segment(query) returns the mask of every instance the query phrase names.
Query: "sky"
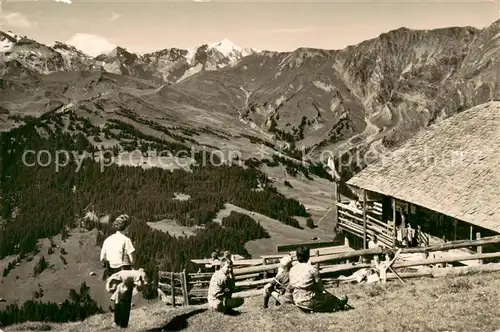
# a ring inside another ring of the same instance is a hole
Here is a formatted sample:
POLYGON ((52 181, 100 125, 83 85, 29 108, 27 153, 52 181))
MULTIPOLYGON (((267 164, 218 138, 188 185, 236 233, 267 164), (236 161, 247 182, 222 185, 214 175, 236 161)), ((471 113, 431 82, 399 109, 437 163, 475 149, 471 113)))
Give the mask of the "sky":
POLYGON ((431 29, 452 26, 470 26, 484 28, 500 18, 499 0, 437 1, 428 0, 416 1, 405 0, 383 1, 378 0, 328 1, 309 0, 295 1, 271 1, 162 0, 130 1, 66 0, 0 0, 0 30, 10 30, 19 35, 27 36, 50 46, 55 40, 71 44, 91 55, 96 55, 110 50, 118 45, 134 52, 149 52, 172 47, 191 48, 207 43, 227 39, 242 47, 250 47, 262 50, 291 51, 300 47, 339 49, 376 37, 382 33, 402 27, 414 29, 431 29))

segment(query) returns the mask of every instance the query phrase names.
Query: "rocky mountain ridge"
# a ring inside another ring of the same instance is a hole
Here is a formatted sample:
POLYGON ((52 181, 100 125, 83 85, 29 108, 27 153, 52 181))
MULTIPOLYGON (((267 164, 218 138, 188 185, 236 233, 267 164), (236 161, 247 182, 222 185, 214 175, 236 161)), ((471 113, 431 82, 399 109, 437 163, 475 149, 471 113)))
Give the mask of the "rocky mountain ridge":
POLYGON ((242 57, 259 52, 257 50, 239 47, 226 39, 219 42, 206 44, 187 50, 172 48, 144 54, 133 53, 119 46, 107 53, 92 57, 79 50, 73 46, 57 41, 51 46, 41 44, 27 37, 21 37, 10 31, 6 32, 0 31, 0 57, 6 62, 16 60, 29 70, 41 74, 48 74, 59 71, 102 70, 116 74, 133 76, 159 84, 172 84, 203 70, 216 70, 227 66, 236 64, 242 57))

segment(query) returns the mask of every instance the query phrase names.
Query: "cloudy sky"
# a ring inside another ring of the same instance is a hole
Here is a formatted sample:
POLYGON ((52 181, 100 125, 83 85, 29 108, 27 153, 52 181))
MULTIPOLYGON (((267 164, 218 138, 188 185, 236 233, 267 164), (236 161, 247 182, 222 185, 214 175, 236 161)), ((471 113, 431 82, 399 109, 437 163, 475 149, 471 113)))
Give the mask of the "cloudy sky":
POLYGON ((109 50, 117 44, 131 51, 144 52, 173 47, 187 48, 228 38, 240 46, 279 51, 293 50, 301 46, 334 49, 338 49, 377 36, 381 33, 404 26, 416 29, 428 29, 451 26, 466 26, 485 27, 499 18, 499 0, 438 1, 426 0, 417 1, 403 0, 383 1, 379 0, 323 1, 316 0, 288 1, 264 1, 234 0, 230 1, 202 0, 103 1, 93 0, 0 0, 0 30, 11 30, 17 34, 27 36, 51 45, 55 40, 70 43, 93 55, 109 50))

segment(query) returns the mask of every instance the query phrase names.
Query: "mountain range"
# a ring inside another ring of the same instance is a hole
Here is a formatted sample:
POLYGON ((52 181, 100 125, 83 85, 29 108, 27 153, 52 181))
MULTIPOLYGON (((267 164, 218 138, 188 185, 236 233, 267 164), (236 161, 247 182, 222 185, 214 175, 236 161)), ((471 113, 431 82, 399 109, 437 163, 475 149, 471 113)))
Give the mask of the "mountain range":
POLYGON ((290 152, 303 148, 309 160, 317 160, 327 152, 337 156, 347 151, 373 151, 379 153, 405 140, 420 129, 472 106, 500 98, 500 20, 485 28, 455 27, 430 30, 413 30, 401 28, 382 34, 378 37, 340 50, 300 48, 292 52, 262 51, 242 48, 227 40, 203 45, 191 50, 172 48, 146 54, 137 54, 120 47, 93 58, 71 46, 58 42, 50 47, 27 37, 20 37, 11 32, 0 32, 0 70, 4 85, 0 92, 0 129, 7 130, 19 125, 25 116, 37 116, 52 112, 74 112, 100 123, 115 118, 124 119, 140 130, 156 136, 164 136, 151 123, 169 128, 170 139, 176 141, 190 138, 185 132, 196 132, 198 136, 189 139, 197 146, 239 149, 255 156, 256 142, 263 143, 271 150, 290 152))
POLYGON ((206 70, 216 70, 229 65, 235 65, 242 57, 259 52, 254 49, 240 47, 226 39, 219 42, 205 44, 190 50, 174 48, 143 54, 132 53, 121 47, 116 47, 108 53, 92 57, 79 50, 73 46, 56 41, 53 45, 49 46, 41 44, 34 40, 27 37, 20 37, 11 31, 5 32, 0 32, 0 52, 6 62, 17 60, 27 68, 38 74, 48 74, 60 71, 83 71, 102 70, 121 75, 133 76, 159 84, 173 84, 198 72, 206 70))

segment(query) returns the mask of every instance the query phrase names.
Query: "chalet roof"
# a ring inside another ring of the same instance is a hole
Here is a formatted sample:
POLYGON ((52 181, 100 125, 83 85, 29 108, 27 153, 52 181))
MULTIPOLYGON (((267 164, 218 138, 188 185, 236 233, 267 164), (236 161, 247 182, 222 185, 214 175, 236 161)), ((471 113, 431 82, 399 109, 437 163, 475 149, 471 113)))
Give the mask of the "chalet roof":
POLYGON ((384 156, 377 162, 370 165, 349 180, 347 184, 379 193, 412 203, 449 216, 500 233, 500 102, 496 101, 480 105, 462 112, 429 127, 407 141, 399 148, 384 156))

